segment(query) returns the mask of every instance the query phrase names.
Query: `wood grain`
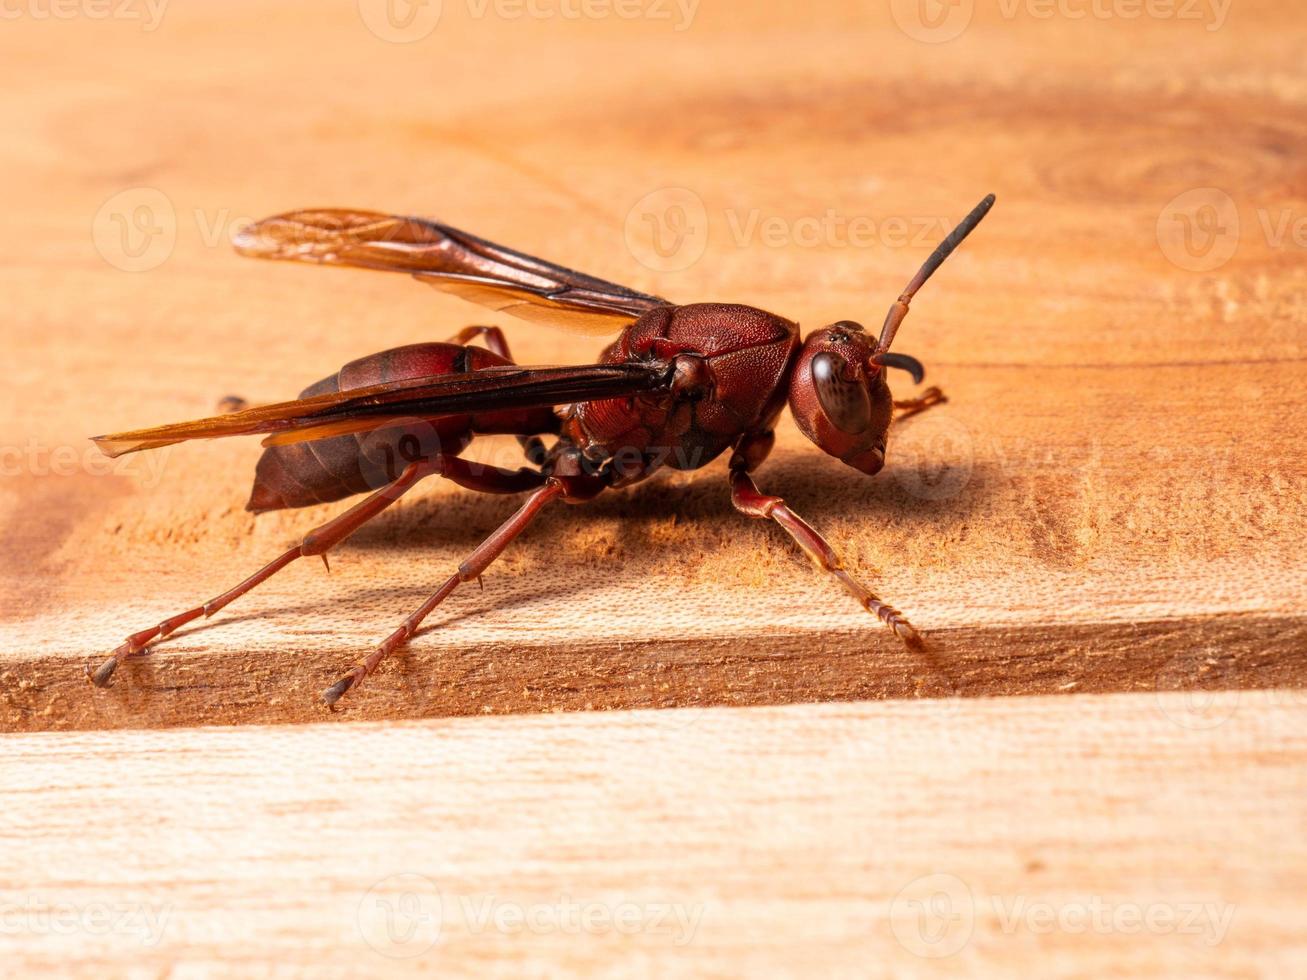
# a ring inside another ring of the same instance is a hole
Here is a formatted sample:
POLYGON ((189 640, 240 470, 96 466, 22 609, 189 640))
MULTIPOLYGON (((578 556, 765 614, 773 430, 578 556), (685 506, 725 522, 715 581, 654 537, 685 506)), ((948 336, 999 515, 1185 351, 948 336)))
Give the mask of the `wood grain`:
MULTIPOLYGON (((347 703, 346 717, 367 718, 894 697, 1304 685, 1305 667, 1303 252, 1291 231, 1307 213, 1300 50, 1278 26, 1290 4, 1246 1, 1224 22, 1013 17, 978 8, 972 25, 949 45, 920 44, 867 4, 833 4, 824 14, 703 4, 686 31, 655 21, 478 18, 454 3, 422 43, 391 45, 368 33, 355 4, 261 6, 245 2, 169 8, 156 31, 120 21, 17 19, 0 43, 17 85, 4 106, 7 234, 0 245, 9 374, 1 395, 6 471, 0 486, 0 728, 22 730, 289 721, 324 717, 315 694, 388 631, 513 505, 435 486, 367 528, 334 556, 331 576, 305 562, 93 693, 79 675, 126 634, 223 590, 335 511, 329 507, 253 519, 241 512, 258 446, 213 443, 102 465, 84 438, 101 431, 207 414, 224 394, 279 399, 368 350, 447 335, 485 314, 395 278, 242 262, 225 243, 235 221, 297 206, 341 204, 434 215, 524 249, 676 299, 752 301, 815 326, 850 315, 874 323, 943 228, 991 189, 1000 202, 990 219, 922 294, 900 338, 952 400, 892 435, 888 472, 870 481, 814 451, 787 422, 761 482, 826 531, 853 567, 935 638, 929 656, 905 654, 777 535, 730 512, 721 465, 544 517, 476 589, 457 594, 416 643, 347 703), (684 188, 703 205, 704 254, 682 269, 649 269, 641 230, 663 187, 684 188), (1205 216, 1182 196, 1211 186, 1230 196, 1241 224, 1229 261, 1204 272, 1211 250, 1177 252, 1172 228, 1205 216), (176 242, 145 272, 117 238, 145 200, 176 242), (56 38, 64 74, 35 71, 41 43, 56 38), (240 37, 245 53, 212 53, 207 39, 240 37)), ((504 323, 523 362, 591 359, 599 339, 504 323)))
POLYGON ((701 976, 1081 976, 1295 977, 1307 967, 1303 824, 1307 814, 1307 705, 1298 689, 1243 693, 1088 696, 1043 698, 620 713, 372 724, 9 736, 0 767, 0 954, 12 975, 182 975, 701 976))

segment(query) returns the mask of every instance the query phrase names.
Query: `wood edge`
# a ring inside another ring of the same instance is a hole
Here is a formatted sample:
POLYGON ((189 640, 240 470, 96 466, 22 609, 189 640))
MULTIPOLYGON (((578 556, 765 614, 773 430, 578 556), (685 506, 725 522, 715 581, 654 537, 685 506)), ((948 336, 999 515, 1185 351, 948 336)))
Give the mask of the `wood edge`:
POLYGON ((451 656, 448 649, 415 645, 329 711, 320 701, 321 692, 350 665, 337 655, 319 660, 293 648, 270 660, 267 652, 169 655, 166 651, 123 666, 108 689, 96 689, 84 678, 85 657, 60 654, 13 662, 0 675, 0 731, 91 730, 430 718, 542 712, 767 705, 890 699, 1001 697, 1063 694, 1307 687, 1307 615, 1238 614, 1061 626, 971 627, 933 632, 926 652, 910 652, 881 631, 786 632, 747 637, 579 644, 566 654, 544 643, 478 646, 451 656))

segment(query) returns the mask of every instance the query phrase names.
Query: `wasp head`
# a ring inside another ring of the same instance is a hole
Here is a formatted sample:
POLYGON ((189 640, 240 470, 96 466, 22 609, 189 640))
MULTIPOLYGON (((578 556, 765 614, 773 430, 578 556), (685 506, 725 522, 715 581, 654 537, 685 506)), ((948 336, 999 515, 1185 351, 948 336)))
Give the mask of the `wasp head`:
POLYGON ((918 383, 925 374, 920 362, 910 356, 878 352, 876 339, 866 334, 861 325, 851 321, 841 321, 807 336, 796 362, 790 385, 789 404, 799 429, 825 452, 872 476, 884 465, 886 439, 893 411, 893 400, 884 374, 888 366, 910 371, 918 383))

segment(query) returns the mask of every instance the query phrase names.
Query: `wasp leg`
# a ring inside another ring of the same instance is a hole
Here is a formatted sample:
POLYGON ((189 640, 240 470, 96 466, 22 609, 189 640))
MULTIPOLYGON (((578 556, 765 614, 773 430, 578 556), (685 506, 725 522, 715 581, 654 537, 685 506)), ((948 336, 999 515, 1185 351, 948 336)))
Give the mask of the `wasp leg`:
POLYGON ((333 705, 347 692, 358 686, 375 670, 384 658, 412 637, 424 619, 462 583, 479 578, 510 542, 523 532, 540 510, 550 501, 565 495, 565 488, 562 483, 551 479, 532 494, 517 512, 488 537, 460 564, 455 572, 435 592, 368 656, 323 693, 323 700, 328 706, 333 705))
POLYGON ((216 405, 216 414, 231 414, 249 409, 253 406, 251 402, 241 396, 233 395, 228 395, 220 398, 216 405))
POLYGON ((818 567, 834 576, 859 602, 867 611, 876 616, 909 647, 920 650, 924 645, 921 635, 897 609, 882 600, 845 571, 837 554, 824 538, 788 507, 782 498, 762 494, 748 472, 762 462, 771 446, 772 437, 769 433, 764 436, 745 438, 733 455, 730 466, 731 497, 734 507, 747 516, 759 519, 771 519, 783 528, 818 567))
MULTIPOLYGON (((512 358, 505 335, 500 327, 494 326, 474 326, 463 328, 449 342, 464 345, 473 340, 481 339, 485 348, 511 362, 512 358)), ((542 465, 548 454, 543 440, 537 435, 517 435, 517 440, 522 447, 529 462, 536 466, 542 465)))
POLYGON ((411 463, 398 478, 327 523, 309 532, 299 545, 290 549, 233 588, 202 605, 173 616, 154 627, 132 634, 93 672, 87 669, 88 676, 96 686, 106 686, 120 662, 142 652, 151 641, 160 641, 182 626, 198 618, 210 616, 237 598, 247 593, 298 558, 310 555, 322 555, 325 564, 327 551, 341 542, 365 523, 382 512, 425 476, 441 471, 445 465, 442 457, 411 463))
POLYGON ((921 395, 915 398, 903 400, 896 400, 892 403, 896 412, 894 421, 900 421, 922 412, 936 405, 945 403, 948 399, 938 387, 932 386, 924 391, 921 395))
POLYGON ((449 343, 465 345, 474 340, 481 339, 484 347, 494 353, 508 360, 512 360, 506 338, 501 328, 494 326, 488 326, 473 325, 464 328, 451 338, 449 343))

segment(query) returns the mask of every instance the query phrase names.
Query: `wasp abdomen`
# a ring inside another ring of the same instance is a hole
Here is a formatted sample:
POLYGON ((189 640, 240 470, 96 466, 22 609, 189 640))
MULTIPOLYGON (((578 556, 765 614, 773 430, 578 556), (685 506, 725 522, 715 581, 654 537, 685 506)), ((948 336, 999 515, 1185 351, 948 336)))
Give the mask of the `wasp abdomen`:
MULTIPOLYGON (((467 415, 432 419, 416 418, 402 425, 390 425, 376 430, 266 448, 257 465, 254 486, 246 509, 256 513, 329 502, 372 491, 391 483, 415 460, 441 454, 458 454, 472 438, 472 421, 467 415)), ((307 387, 300 398, 393 381, 471 371, 511 362, 483 348, 446 343, 420 343, 385 351, 352 361, 336 373, 307 387)))

